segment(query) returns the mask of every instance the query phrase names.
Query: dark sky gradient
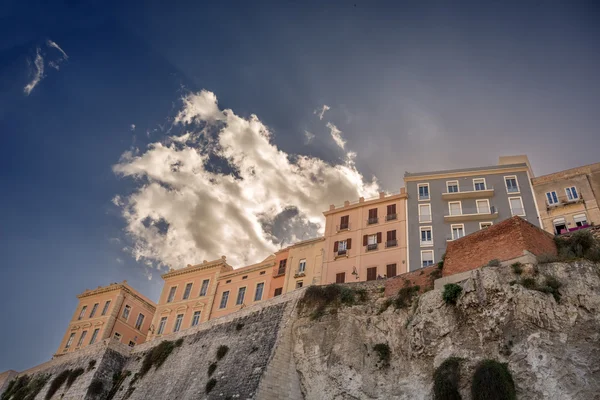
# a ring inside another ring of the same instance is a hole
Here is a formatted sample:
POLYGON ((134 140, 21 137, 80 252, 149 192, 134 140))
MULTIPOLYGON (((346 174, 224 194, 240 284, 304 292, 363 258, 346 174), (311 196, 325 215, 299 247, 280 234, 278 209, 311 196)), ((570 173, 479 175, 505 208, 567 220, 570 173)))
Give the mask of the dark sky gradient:
POLYGON ((308 154, 336 163, 340 155, 322 143, 328 132, 312 112, 324 103, 332 107, 326 116, 342 130, 350 149, 357 152, 357 168, 368 178, 375 174, 384 188, 394 191, 402 185, 402 173, 495 164, 499 155, 528 153, 536 175, 599 161, 600 83, 600 12, 593 2, 426 2, 336 1, 324 5, 317 2, 216 2, 181 2, 175 7, 164 2, 111 2, 70 0, 62 3, 11 1, 0 4, 0 240, 1 289, 0 370, 27 368, 51 358, 77 303, 76 293, 123 279, 155 300, 161 288, 159 273, 136 262, 122 250, 127 240, 123 234, 123 221, 110 201, 115 194, 126 194, 135 188, 130 180, 117 178, 111 169, 125 150, 161 139, 163 127, 179 108, 178 101, 187 91, 212 90, 221 104, 241 115, 257 114, 274 132, 274 142, 285 152, 308 154), (59 44, 70 57, 58 71, 50 70, 29 96, 23 94, 29 71, 27 61, 48 38, 59 44), (304 129, 318 135, 313 145, 304 146, 304 129))

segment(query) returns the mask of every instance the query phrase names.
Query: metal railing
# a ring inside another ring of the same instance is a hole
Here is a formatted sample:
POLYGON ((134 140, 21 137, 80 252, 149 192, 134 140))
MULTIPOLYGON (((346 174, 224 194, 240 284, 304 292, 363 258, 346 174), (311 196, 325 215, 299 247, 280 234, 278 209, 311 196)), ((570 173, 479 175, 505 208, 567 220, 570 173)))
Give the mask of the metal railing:
POLYGON ((396 247, 398 245, 398 241, 396 240, 388 240, 390 241, 386 241, 386 248, 392 247, 396 247))
POLYGON ((390 214, 386 215, 386 221, 396 220, 397 218, 397 214, 390 214))
POLYGON ((366 247, 367 251, 377 250, 376 249, 378 248, 378 244, 376 243, 372 244, 368 244, 366 247))
POLYGON ((486 185, 482 187, 483 186, 473 186, 461 185, 457 187, 455 186, 447 186, 446 188, 446 192, 442 194, 448 194, 461 193, 478 191, 489 190, 493 190, 494 188, 495 187, 486 185))
POLYGON ((348 250, 344 250, 346 249, 342 250, 338 250, 337 252, 337 256, 343 256, 348 254, 348 250))
POLYGON ((484 215, 490 214, 494 214, 497 212, 495 206, 488 207, 470 208, 454 209, 450 209, 446 216, 456 216, 467 215, 486 214, 484 215))
POLYGON ((346 230, 350 230, 350 223, 346 223, 348 224, 344 224, 336 225, 336 229, 338 232, 341 231, 346 230))
POLYGON ((565 195, 561 195, 557 196, 558 200, 558 202, 550 204, 546 198, 546 203, 547 207, 555 207, 582 202, 584 201, 582 196, 579 193, 577 198, 570 199, 565 195))
POLYGON ((379 222, 379 218, 378 217, 374 217, 372 218, 368 218, 367 220, 367 224, 370 225, 375 224, 379 222))

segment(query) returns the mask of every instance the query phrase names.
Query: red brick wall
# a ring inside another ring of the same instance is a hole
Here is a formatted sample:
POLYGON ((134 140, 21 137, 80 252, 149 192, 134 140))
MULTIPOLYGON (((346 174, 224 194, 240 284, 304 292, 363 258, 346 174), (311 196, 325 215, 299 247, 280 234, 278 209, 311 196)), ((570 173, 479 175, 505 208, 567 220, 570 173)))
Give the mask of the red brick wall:
POLYGON ((414 286, 419 285, 422 290, 433 285, 433 279, 429 276, 438 269, 437 265, 428 267, 415 271, 406 273, 386 280, 385 285, 385 296, 392 296, 397 294, 399 289, 408 286, 414 286), (407 280, 410 284, 406 284, 407 280))
POLYGON ((443 277, 474 269, 486 264, 491 260, 496 259, 503 261, 509 260, 523 255, 524 249, 536 255, 547 253, 556 254, 556 247, 551 234, 540 229, 519 217, 514 217, 494 225, 487 229, 479 231, 449 243, 447 247, 443 271, 443 277))

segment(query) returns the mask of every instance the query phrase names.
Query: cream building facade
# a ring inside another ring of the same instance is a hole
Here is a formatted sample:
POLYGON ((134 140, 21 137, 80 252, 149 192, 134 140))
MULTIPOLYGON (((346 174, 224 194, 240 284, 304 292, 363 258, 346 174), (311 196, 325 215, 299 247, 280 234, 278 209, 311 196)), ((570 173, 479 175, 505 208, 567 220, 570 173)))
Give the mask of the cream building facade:
POLYGON ((288 270, 285 276, 283 294, 305 286, 314 285, 321 285, 322 279, 325 237, 321 237, 299 242, 287 248, 288 252, 287 260, 288 270))

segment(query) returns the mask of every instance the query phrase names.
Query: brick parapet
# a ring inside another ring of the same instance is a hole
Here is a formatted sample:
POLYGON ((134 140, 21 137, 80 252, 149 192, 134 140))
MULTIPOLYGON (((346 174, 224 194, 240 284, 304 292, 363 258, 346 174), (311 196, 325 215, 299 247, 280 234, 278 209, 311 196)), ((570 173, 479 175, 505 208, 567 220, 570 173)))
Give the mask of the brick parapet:
POLYGON ((385 281, 385 289, 384 294, 389 297, 397 294, 398 290, 407 286, 420 286, 422 291, 429 287, 433 287, 433 284, 435 276, 431 276, 438 270, 437 264, 429 267, 424 268, 396 276, 397 277, 390 278, 385 281))

